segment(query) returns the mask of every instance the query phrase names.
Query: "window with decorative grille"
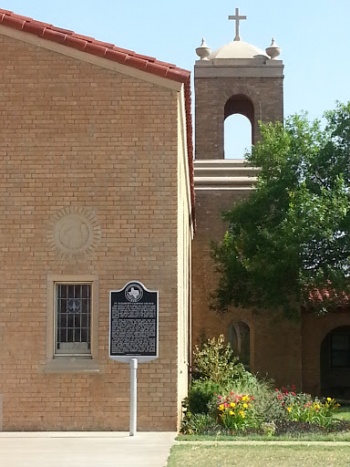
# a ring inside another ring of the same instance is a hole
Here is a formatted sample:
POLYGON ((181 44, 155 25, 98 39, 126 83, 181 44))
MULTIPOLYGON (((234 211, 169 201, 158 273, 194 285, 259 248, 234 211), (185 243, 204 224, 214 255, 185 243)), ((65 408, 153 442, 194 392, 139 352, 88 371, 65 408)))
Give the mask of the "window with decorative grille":
POLYGON ((92 285, 87 283, 56 283, 55 291, 56 293, 56 330, 55 355, 91 355, 91 313, 92 299, 91 294, 92 285))

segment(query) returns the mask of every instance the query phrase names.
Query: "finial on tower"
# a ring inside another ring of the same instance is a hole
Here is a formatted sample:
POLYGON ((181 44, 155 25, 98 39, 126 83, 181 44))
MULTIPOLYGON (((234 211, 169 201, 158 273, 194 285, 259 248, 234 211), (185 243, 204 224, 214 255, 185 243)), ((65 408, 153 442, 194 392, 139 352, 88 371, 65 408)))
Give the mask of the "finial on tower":
POLYGON ((208 60, 208 58, 211 52, 211 50, 207 45, 204 38, 203 38, 200 46, 196 48, 196 52, 198 56, 199 56, 201 60, 208 60))
POLYGON ((274 38, 272 38, 272 41, 270 46, 265 49, 267 54, 271 59, 275 59, 276 58, 280 55, 281 51, 281 49, 276 43, 274 38))
POLYGON ((241 20, 246 20, 247 18, 247 16, 240 16, 239 13, 239 8, 236 8, 235 11, 235 15, 229 15, 227 19, 236 21, 235 28, 235 36, 234 41, 240 41, 239 28, 240 19, 241 20))

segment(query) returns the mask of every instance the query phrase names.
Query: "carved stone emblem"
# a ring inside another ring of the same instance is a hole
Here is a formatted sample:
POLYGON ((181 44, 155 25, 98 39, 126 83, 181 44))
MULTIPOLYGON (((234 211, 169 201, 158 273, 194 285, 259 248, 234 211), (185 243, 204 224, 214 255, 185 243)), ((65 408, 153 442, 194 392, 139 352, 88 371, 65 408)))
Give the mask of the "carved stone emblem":
POLYGON ((82 255, 86 256, 93 250, 99 240, 101 235, 100 228, 93 212, 83 208, 77 209, 71 208, 67 208, 56 214, 53 220, 53 229, 49 240, 52 246, 59 252, 61 256, 68 257, 76 257, 82 255))

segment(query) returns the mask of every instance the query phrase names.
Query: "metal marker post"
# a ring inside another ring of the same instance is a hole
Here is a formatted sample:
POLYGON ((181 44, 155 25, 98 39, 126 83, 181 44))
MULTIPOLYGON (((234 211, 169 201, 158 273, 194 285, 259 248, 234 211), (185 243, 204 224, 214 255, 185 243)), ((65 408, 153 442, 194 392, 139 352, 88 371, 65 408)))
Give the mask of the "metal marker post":
POLYGON ((136 358, 132 358, 130 361, 130 436, 135 436, 137 429, 137 372, 138 362, 136 358))

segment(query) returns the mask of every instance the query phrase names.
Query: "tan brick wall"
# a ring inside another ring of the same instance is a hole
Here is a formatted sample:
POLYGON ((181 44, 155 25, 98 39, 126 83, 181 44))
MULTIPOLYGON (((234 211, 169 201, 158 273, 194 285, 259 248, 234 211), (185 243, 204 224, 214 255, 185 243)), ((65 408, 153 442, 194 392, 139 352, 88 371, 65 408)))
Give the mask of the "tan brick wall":
POLYGON ((177 308, 178 303, 177 278, 177 153, 178 149, 177 118, 177 92, 111 71, 6 37, 0 37, 1 48, 0 111, 1 122, 0 175, 1 262, 2 268, 0 315, 0 393, 3 397, 3 430, 55 430, 86 429, 127 430, 129 425, 129 365, 113 362, 108 357, 108 336, 109 290, 122 288, 129 280, 140 280, 148 289, 159 289, 159 300, 159 360, 138 366, 138 426, 140 430, 175 430, 178 424, 178 408, 177 391, 178 369, 177 308), (98 362, 100 366, 100 373, 46 373, 47 276, 52 275, 69 275, 90 274, 99 278, 98 362), (61 258, 50 243, 55 215, 64 208, 83 208, 92 212, 101 230, 101 239, 91 253, 77 260, 61 258))
MULTIPOLYGON (((303 384, 305 391, 320 395, 321 388, 321 345, 328 333, 339 327, 350 325, 350 314, 348 310, 343 310, 337 313, 329 313, 323 316, 318 317, 311 313, 304 313, 302 321, 302 346, 303 350, 302 354, 303 378, 303 384)), ((339 378, 336 377, 337 371, 333 371, 334 380, 332 386, 336 387, 344 377, 344 373, 348 375, 349 371, 347 368, 338 370, 339 374, 339 378)), ((329 354, 326 358, 330 358, 329 354)))
POLYGON ((218 314, 209 308, 210 294, 215 289, 217 278, 215 267, 210 255, 212 239, 218 241, 223 237, 226 227, 221 218, 221 211, 231 208, 236 200, 248 196, 249 192, 230 191, 218 190, 213 191, 197 190, 196 197, 197 231, 193 243, 193 339, 195 344, 200 342, 203 337, 210 338, 224 334, 228 341, 229 335, 229 327, 239 321, 245 322, 250 327, 250 337, 251 349, 250 356, 251 370, 275 379, 277 385, 295 384, 301 387, 301 340, 300 323, 293 323, 273 314, 265 314, 257 315, 248 310, 243 310, 232 308, 228 314, 218 314))
MULTIPOLYGON (((220 334, 224 334, 228 340, 230 327, 240 321, 246 322, 250 329, 250 360, 251 370, 275 379, 277 385, 295 384, 301 387, 301 340, 300 323, 291 323, 273 314, 253 314, 251 310, 241 310, 232 308, 228 314, 220 315, 209 309, 210 295, 215 288, 218 278, 215 272, 215 266, 210 256, 211 248, 211 241, 221 241, 226 228, 221 218, 222 211, 231 208, 237 200, 250 195, 249 191, 214 189, 202 190, 196 189, 196 212, 197 230, 193 244, 193 333, 194 343, 199 342, 202 337, 216 337, 220 334)), ((198 68, 198 74, 195 79, 196 115, 196 160, 217 159, 224 159, 224 111, 226 102, 233 96, 241 95, 250 100, 254 109, 254 117, 252 123, 252 138, 255 143, 259 138, 258 121, 269 122, 283 120, 283 74, 269 77, 261 76, 266 72, 263 68, 254 70, 255 77, 238 77, 241 70, 237 66, 236 73, 232 71, 236 65, 232 65, 232 70, 226 70, 226 77, 218 65, 216 71, 206 67, 198 68)))
POLYGON ((254 120, 252 124, 253 144, 259 139, 258 121, 266 122, 283 120, 283 78, 220 78, 217 79, 209 78, 197 78, 195 81, 195 89, 196 159, 224 159, 224 108, 227 101, 234 95, 246 95, 251 101, 254 108, 254 120))

